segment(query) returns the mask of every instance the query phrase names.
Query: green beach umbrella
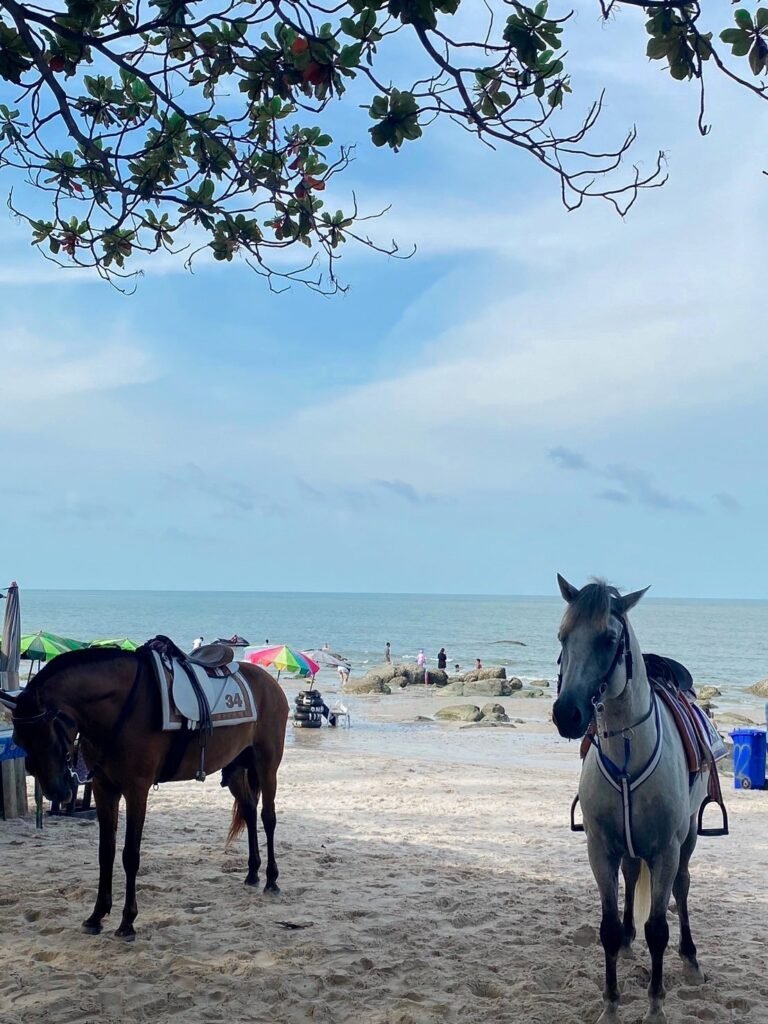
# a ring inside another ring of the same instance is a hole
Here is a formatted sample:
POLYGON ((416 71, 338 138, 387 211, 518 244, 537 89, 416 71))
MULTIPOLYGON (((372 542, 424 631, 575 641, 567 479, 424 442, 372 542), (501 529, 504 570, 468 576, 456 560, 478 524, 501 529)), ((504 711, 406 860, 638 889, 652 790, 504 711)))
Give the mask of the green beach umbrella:
POLYGON ((137 650, 140 645, 128 638, 122 638, 120 639, 100 639, 92 641, 88 646, 92 648, 118 648, 122 650, 132 652, 137 650))
POLYGON ((60 654, 85 648, 88 644, 72 639, 63 637, 44 631, 38 631, 37 633, 22 635, 20 648, 22 659, 33 661, 48 661, 60 654))

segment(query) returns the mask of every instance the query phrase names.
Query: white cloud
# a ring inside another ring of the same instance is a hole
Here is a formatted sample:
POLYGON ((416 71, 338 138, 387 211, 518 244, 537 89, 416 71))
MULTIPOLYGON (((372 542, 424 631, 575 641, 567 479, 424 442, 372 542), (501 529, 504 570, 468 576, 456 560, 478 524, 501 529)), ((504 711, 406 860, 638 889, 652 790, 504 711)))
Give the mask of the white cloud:
POLYGON ((0 376, 2 391, 0 418, 13 422, 18 413, 40 412, 48 404, 74 399, 90 393, 104 392, 150 381, 158 376, 159 370, 156 361, 144 347, 115 330, 110 334, 100 330, 96 338, 92 337, 93 328, 84 322, 77 325, 78 330, 66 329, 52 316, 49 337, 12 323, 7 324, 0 338, 0 376))
MULTIPOLYGON (((641 426, 671 412, 724 411, 765 387, 767 376, 759 299, 762 289, 761 241, 748 225, 766 221, 768 196, 757 160, 746 160, 734 170, 728 142, 710 147, 711 163, 702 173, 692 202, 686 177, 697 172, 698 143, 680 151, 677 182, 645 199, 625 224, 593 208, 569 218, 549 204, 507 217, 488 217, 484 197, 465 198, 456 221, 450 208, 433 203, 424 216, 417 207, 405 212, 403 221, 435 251, 474 253, 494 270, 479 289, 477 273, 467 272, 463 310, 457 297, 462 275, 452 272, 443 296, 458 316, 457 323, 435 335, 412 339, 418 354, 395 373, 288 417, 254 444, 259 451, 286 458, 311 482, 312 470, 343 480, 398 478, 438 493, 472 488, 478 480, 499 479, 501 465, 519 481, 535 469, 552 437, 565 441, 573 430, 594 438, 627 422, 641 426)), ((432 301, 440 303, 440 286, 433 288, 432 301)))

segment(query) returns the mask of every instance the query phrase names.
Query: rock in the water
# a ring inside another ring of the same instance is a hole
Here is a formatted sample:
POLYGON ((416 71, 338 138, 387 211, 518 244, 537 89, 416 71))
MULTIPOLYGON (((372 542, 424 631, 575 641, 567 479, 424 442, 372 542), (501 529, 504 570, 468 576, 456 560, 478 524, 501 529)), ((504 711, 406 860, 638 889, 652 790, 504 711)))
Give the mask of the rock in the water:
POLYGON ((507 680, 507 685, 510 691, 514 691, 519 690, 523 688, 523 681, 519 678, 514 676, 507 680))
POLYGON ((758 682, 747 688, 749 692, 758 696, 768 698, 768 678, 758 682))
POLYGON ((379 693, 388 694, 392 692, 390 686, 374 674, 369 674, 358 679, 350 679, 344 684, 343 689, 344 693, 359 694, 379 693))
POLYGON ((463 691, 465 696, 481 696, 485 695, 492 696, 503 696, 508 695, 507 683, 506 679, 497 678, 472 681, 466 681, 463 685, 463 691))
POLYGON ((544 679, 537 679, 530 682, 529 685, 532 688, 549 688, 551 684, 548 680, 544 679))
POLYGON ((737 713, 727 712, 717 716, 717 720, 719 724, 754 726, 758 724, 748 717, 737 713))
POLYGON ((530 689, 521 691, 518 695, 519 697, 528 698, 536 698, 544 696, 543 690, 539 689, 530 689))
POLYGON ((481 712, 484 717, 488 717, 492 715, 505 715, 506 711, 503 705, 496 703, 487 703, 481 708, 481 712))
POLYGON ((494 666, 485 668, 478 669, 474 669, 464 675, 464 682, 477 682, 483 680, 506 680, 506 669, 502 666, 494 666))
POLYGON ((462 725, 458 728, 463 729, 498 728, 509 728, 514 729, 515 725, 508 720, 482 719, 482 720, 462 725))
POLYGON ((444 694, 452 694, 462 696, 464 695, 464 690, 465 684, 463 680, 456 680, 447 684, 441 691, 444 694))
POLYGON ((452 721, 476 722, 481 720, 482 713, 477 705, 465 704, 463 705, 451 705, 440 709, 435 713, 435 717, 442 720, 452 721))
POLYGON ((703 700, 708 700, 712 698, 722 696, 721 691, 716 686, 708 685, 704 685, 698 691, 698 696, 703 700))

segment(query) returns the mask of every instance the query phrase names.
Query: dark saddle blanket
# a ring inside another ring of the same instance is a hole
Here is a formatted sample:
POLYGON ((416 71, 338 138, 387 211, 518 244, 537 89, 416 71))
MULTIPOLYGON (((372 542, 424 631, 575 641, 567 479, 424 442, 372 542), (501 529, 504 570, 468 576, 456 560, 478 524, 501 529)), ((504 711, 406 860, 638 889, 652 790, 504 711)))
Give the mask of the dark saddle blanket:
POLYGON ((186 730, 202 730, 257 721, 257 709, 251 688, 241 673, 239 663, 234 661, 232 649, 222 645, 208 645, 188 656, 167 637, 159 636, 147 643, 161 699, 163 731, 186 730))

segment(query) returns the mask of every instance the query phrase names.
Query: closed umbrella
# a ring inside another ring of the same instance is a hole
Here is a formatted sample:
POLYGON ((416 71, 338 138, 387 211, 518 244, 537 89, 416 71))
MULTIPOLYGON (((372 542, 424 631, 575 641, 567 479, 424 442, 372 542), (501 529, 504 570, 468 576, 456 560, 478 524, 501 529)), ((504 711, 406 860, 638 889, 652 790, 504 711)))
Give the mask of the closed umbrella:
POLYGON ((316 662, 319 666, 329 668, 338 668, 340 665, 347 669, 351 669, 351 664, 348 659, 325 648, 320 649, 313 649, 301 652, 306 656, 316 662))
POLYGON ((2 643, 0 647, 0 688, 7 690, 17 689, 19 685, 19 676, 21 632, 20 607, 17 583, 13 582, 7 592, 2 637, 2 643))
MULTIPOLYGON (((0 654, 0 690, 17 690, 19 685, 21 627, 18 585, 14 581, 7 590, 0 654)), ((1 776, 3 815, 7 818, 27 815, 26 779, 24 761, 20 759, 2 763, 1 776)))

